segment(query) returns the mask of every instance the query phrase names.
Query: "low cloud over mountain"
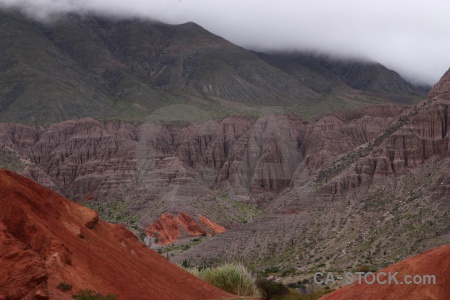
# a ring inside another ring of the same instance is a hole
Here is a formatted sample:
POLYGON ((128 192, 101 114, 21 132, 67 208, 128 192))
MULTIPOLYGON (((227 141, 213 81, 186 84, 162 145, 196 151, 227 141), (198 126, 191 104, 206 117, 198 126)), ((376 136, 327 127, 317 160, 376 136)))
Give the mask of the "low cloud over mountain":
POLYGON ((438 0, 426 4, 422 1, 389 1, 385 0, 368 3, 354 0, 334 1, 328 0, 319 2, 310 0, 294 1, 289 0, 277 1, 239 1, 235 0, 207 1, 184 0, 146 1, 141 0, 117 1, 96 0, 92 1, 56 0, 0 0, 0 7, 18 7, 42 19, 58 12, 94 12, 123 17, 134 16, 155 19, 174 24, 192 21, 221 36, 239 45, 256 50, 312 50, 333 55, 357 57, 377 61, 397 71, 408 79, 420 83, 434 84, 450 64, 450 58, 447 54, 450 50, 450 21, 446 13, 450 10, 450 2, 438 0))

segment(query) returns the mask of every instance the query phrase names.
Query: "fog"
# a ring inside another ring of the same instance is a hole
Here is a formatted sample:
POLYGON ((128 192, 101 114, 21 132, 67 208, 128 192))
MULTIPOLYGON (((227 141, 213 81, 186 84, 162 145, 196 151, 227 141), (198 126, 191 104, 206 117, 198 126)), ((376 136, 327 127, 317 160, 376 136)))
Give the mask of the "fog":
POLYGON ((0 7, 19 7, 24 11, 38 18, 43 19, 60 12, 94 12, 112 16, 149 18, 172 24, 177 24, 192 21, 234 43, 246 48, 261 51, 284 50, 314 51, 337 56, 364 58, 379 62, 398 72, 407 79, 417 83, 434 84, 450 66, 450 0, 407 1, 402 0, 392 1, 382 0, 372 1, 350 0, 281 0, 275 1, 259 0, 109 0, 0 0, 0 7))

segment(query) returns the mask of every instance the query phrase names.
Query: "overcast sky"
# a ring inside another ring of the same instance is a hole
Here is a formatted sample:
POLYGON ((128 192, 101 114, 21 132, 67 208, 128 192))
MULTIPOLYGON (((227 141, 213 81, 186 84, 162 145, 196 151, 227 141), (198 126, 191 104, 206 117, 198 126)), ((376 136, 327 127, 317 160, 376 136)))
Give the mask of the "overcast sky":
POLYGON ((409 80, 418 81, 434 84, 450 66, 450 0, 264 0, 0 0, 2 6, 19 6, 43 16, 49 12, 68 11, 94 11, 108 14, 131 15, 147 17, 168 23, 175 24, 193 21, 210 31, 246 48, 261 50, 311 50, 343 56, 353 56, 377 61, 398 72, 409 80))

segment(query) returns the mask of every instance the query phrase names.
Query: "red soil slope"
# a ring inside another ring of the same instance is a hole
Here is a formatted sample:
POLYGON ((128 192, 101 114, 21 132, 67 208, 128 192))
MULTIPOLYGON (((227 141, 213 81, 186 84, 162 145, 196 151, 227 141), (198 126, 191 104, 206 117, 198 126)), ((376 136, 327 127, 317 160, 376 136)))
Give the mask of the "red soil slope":
MULTIPOLYGON (((405 275, 421 275, 436 275, 436 284, 383 284, 351 284, 321 298, 319 300, 342 300, 346 299, 363 300, 377 300, 381 299, 392 300, 401 300, 405 299, 412 300, 423 300, 434 299, 439 300, 450 299, 450 245, 446 245, 415 256, 390 266, 381 270, 387 274, 398 272, 397 279, 399 283, 402 282, 405 275)), ((384 277, 380 278, 383 282, 384 277)))
POLYGON ((146 232, 148 235, 154 238, 158 238, 158 244, 165 245, 178 241, 181 235, 180 227, 182 228, 188 236, 210 235, 210 231, 216 234, 223 233, 226 229, 210 220, 203 215, 199 215, 200 222, 198 222, 187 213, 183 212, 176 217, 165 211, 156 222, 147 227, 146 232))
POLYGON ((0 170, 0 299, 71 299, 71 295, 81 289, 90 289, 105 294, 116 294, 118 299, 156 299, 160 300, 187 299, 214 299, 232 296, 200 280, 174 265, 155 252, 145 247, 132 233, 122 226, 110 224, 99 220, 96 212, 81 206, 21 176, 8 171, 0 170), (72 292, 61 292, 56 287, 62 280, 73 285, 72 292))

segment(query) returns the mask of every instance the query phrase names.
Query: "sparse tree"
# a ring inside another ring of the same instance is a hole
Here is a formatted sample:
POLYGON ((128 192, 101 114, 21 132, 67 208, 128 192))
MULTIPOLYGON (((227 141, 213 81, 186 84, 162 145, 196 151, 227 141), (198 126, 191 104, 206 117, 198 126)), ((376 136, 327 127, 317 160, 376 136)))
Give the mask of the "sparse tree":
POLYGON ((190 264, 188 260, 186 259, 184 259, 182 263, 182 267, 186 269, 190 268, 190 264))

